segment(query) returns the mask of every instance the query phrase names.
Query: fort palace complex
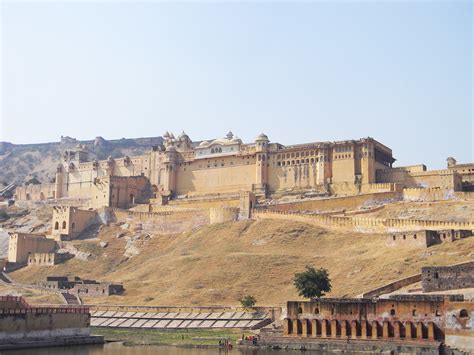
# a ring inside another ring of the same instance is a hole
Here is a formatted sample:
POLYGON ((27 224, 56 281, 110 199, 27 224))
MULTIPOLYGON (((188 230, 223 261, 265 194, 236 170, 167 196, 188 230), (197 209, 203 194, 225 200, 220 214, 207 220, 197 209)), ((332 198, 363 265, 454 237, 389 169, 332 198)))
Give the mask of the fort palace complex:
POLYGON ((89 199, 91 207, 127 207, 151 198, 167 200, 172 198, 233 194, 248 192, 261 196, 292 191, 304 191, 328 195, 351 195, 408 188, 437 188, 458 191, 471 188, 474 181, 474 164, 457 164, 453 158, 448 158, 448 169, 429 171, 422 165, 394 168, 392 150, 373 138, 332 142, 317 142, 287 146, 271 142, 265 134, 260 134, 253 143, 244 143, 230 132, 225 137, 209 141, 194 142, 184 132, 176 138, 167 131, 163 137, 164 143, 159 146, 153 146, 150 152, 140 156, 115 159, 111 157, 102 161, 88 161, 87 152, 81 148, 65 151, 57 170, 55 182, 16 187, 15 200, 42 200, 68 197, 89 199))

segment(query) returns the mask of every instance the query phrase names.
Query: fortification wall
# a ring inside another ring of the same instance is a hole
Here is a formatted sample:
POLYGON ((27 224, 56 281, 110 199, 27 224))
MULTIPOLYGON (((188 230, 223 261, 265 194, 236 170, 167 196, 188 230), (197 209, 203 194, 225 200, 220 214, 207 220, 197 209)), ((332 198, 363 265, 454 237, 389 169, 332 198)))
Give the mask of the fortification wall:
POLYGON ((214 158, 196 160, 177 166, 176 174, 178 178, 176 180, 176 193, 179 195, 187 195, 191 196, 201 194, 206 194, 236 192, 240 190, 251 190, 255 180, 256 162, 255 155, 243 157, 233 156, 222 156, 214 158))
POLYGON ((383 192, 381 193, 375 193, 352 196, 340 197, 323 199, 305 200, 296 202, 277 204, 268 206, 268 209, 272 211, 320 211, 338 209, 355 209, 366 204, 388 200, 397 200, 401 198, 399 192, 383 192))
POLYGON ((56 309, 54 313, 49 309, 35 308, 28 308, 30 309, 16 310, 10 314, 7 313, 8 310, 0 310, 1 317, 0 318, 0 341, 39 338, 43 339, 70 336, 88 336, 90 333, 89 329, 90 317, 90 313, 78 313, 66 312, 65 308, 63 312, 59 313, 56 309))
POLYGON ((372 290, 363 294, 362 293, 362 298, 372 298, 377 297, 381 295, 391 293, 399 289, 417 282, 421 282, 421 273, 414 275, 394 281, 372 290))
MULTIPOLYGON (((229 197, 206 199, 201 200, 197 199, 193 199, 187 200, 188 199, 172 200, 169 203, 169 207, 175 206, 183 208, 204 209, 216 208, 223 207, 239 207, 239 195, 234 197, 229 197)), ((156 211, 160 210, 159 206, 156 211)))
POLYGON ((474 287, 474 261, 459 265, 451 266, 429 267, 422 267, 422 287, 424 292, 430 292, 465 288, 474 287))
POLYGON ((113 208, 109 208, 108 212, 114 221, 122 222, 134 225, 140 224, 142 229, 146 231, 155 232, 161 234, 175 234, 184 232, 200 226, 209 224, 209 210, 203 210, 182 211, 162 212, 137 212, 113 208))
POLYGON ((433 221, 409 219, 375 218, 367 217, 345 217, 322 215, 311 215, 294 212, 278 211, 265 210, 261 209, 256 209, 251 213, 255 218, 276 219, 292 220, 315 225, 322 227, 337 228, 344 230, 363 232, 368 232, 406 230, 425 229, 438 230, 453 229, 474 230, 474 222, 433 221))
POLYGON ((407 201, 436 201, 453 199, 455 196, 454 190, 450 189, 442 189, 437 187, 435 188, 407 188, 403 189, 403 199, 407 201))
POLYGON ((240 209, 239 208, 231 207, 220 207, 216 208, 211 208, 209 212, 210 214, 210 224, 222 223, 227 222, 233 221, 237 221, 239 217, 239 213, 240 209))

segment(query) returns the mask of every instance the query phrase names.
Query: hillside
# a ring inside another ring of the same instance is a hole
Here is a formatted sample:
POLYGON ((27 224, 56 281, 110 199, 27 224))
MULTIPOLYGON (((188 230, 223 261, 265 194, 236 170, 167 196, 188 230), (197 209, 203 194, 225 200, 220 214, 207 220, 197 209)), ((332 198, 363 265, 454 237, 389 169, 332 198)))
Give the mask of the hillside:
POLYGON ((105 302, 113 304, 172 305, 236 305, 239 297, 246 294, 253 294, 261 305, 272 305, 283 304, 286 300, 298 298, 292 283, 293 274, 308 265, 321 266, 329 270, 333 286, 330 296, 354 296, 385 283, 419 272, 422 266, 451 264, 469 260, 474 249, 474 237, 449 244, 435 246, 428 249, 386 247, 384 235, 377 235, 335 232, 297 222, 270 220, 244 221, 207 226, 179 235, 147 235, 134 231, 128 231, 126 236, 116 236, 124 231, 123 226, 113 225, 101 228, 98 238, 109 243, 106 248, 100 248, 98 239, 74 242, 78 249, 92 253, 88 261, 73 259, 64 264, 51 267, 30 267, 19 270, 11 274, 12 279, 23 282, 35 282, 43 279, 48 275, 77 275, 84 278, 123 282, 126 289, 125 295, 99 299, 84 299, 89 303, 105 302), (140 250, 139 254, 129 258, 123 256, 127 245, 129 250, 140 250), (133 242, 128 236, 136 236, 133 242))
POLYGON ((0 142, 0 183, 4 182, 9 183, 13 182, 20 184, 35 176, 42 182, 47 182, 53 178, 58 164, 60 161, 63 151, 67 149, 75 149, 79 143, 88 151, 90 160, 99 159, 97 160, 106 159, 109 155, 115 158, 127 155, 133 156, 142 154, 147 151, 151 150, 152 145, 161 144, 162 138, 158 137, 127 139, 107 140, 97 136, 95 140, 83 141, 79 141, 73 138, 67 137, 62 137, 60 142, 33 144, 24 144, 20 145, 4 142, 0 142))

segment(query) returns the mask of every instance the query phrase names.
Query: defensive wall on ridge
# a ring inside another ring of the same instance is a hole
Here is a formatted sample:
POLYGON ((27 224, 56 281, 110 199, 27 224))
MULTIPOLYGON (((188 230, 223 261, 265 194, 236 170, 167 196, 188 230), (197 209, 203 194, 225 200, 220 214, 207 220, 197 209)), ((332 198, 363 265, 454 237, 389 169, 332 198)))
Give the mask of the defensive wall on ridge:
POLYGON ((322 227, 336 228, 349 231, 368 232, 386 231, 423 229, 440 230, 453 229, 474 230, 474 222, 434 221, 427 220, 409 219, 380 218, 366 217, 329 216, 327 215, 313 215, 296 212, 279 211, 260 209, 255 209, 251 212, 253 217, 261 219, 276 219, 291 220, 311 224, 322 227))

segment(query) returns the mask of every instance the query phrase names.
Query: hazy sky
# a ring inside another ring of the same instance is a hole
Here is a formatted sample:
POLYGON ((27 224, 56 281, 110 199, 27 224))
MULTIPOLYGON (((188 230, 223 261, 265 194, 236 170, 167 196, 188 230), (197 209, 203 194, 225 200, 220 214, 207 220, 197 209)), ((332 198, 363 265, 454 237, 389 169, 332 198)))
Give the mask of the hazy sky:
POLYGON ((168 130, 178 133, 183 129, 195 140, 224 136, 230 130, 245 141, 251 141, 262 131, 272 140, 283 144, 350 139, 371 136, 392 148, 398 165, 424 163, 430 168, 444 167, 446 157, 453 156, 461 162, 474 162, 473 91, 473 7, 471 1, 329 2, 238 2, 230 3, 208 2, 182 3, 152 2, 47 2, 43 3, 2 1, 1 6, 1 111, 0 140, 21 143, 58 141, 62 134, 82 139, 157 136, 168 130))

